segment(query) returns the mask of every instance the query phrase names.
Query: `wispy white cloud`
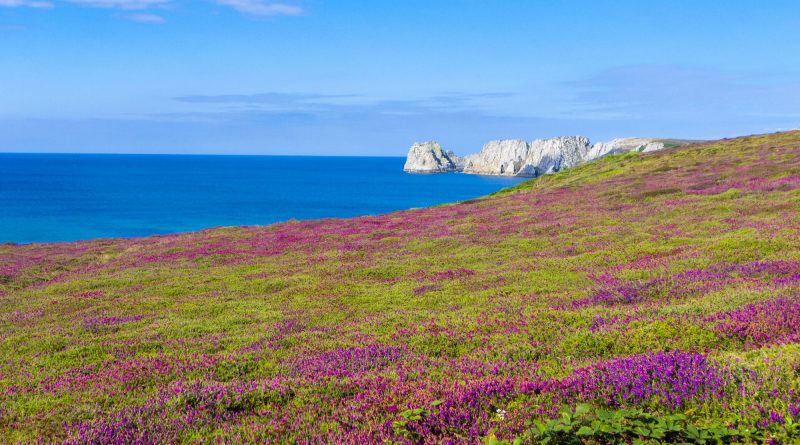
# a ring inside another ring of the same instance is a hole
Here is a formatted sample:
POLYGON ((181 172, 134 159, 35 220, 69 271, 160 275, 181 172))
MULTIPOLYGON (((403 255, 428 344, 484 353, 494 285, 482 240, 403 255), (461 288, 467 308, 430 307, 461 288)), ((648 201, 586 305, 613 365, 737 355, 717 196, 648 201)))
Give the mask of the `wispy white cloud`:
POLYGON ((243 14, 258 16, 276 16, 280 15, 289 16, 301 15, 304 11, 302 7, 281 3, 277 3, 269 1, 255 0, 215 0, 218 4, 230 7, 243 14))
POLYGON ((165 22, 165 19, 159 15, 147 13, 134 13, 132 14, 128 14, 121 16, 125 19, 140 23, 149 24, 161 24, 165 22))
POLYGON ((89 7, 104 8, 112 8, 128 10, 142 10, 160 6, 165 6, 173 2, 170 0, 66 0, 70 3, 76 4, 89 7))
POLYGON ((53 8, 53 3, 49 1, 37 0, 0 0, 0 7, 20 7, 43 8, 53 8))
MULTIPOLYGON (((177 0, 0 0, 0 8, 9 7, 52 8, 60 4, 69 4, 92 8, 114 9, 129 11, 145 11, 155 9, 165 9, 176 4, 177 0)), ((230 8, 244 15, 264 17, 271 16, 297 16, 305 12, 302 7, 291 4, 278 2, 271 0, 210 0, 211 2, 220 6, 230 8)), ((164 19, 161 15, 141 13, 127 15, 123 18, 143 23, 163 23, 164 19)))
POLYGON ((453 113, 462 112, 480 112, 488 102, 505 99, 515 95, 507 92, 491 93, 446 92, 438 95, 398 99, 372 98, 355 94, 287 93, 279 92, 267 92, 254 94, 193 95, 174 97, 179 102, 210 106, 212 110, 238 111, 242 110, 287 113, 358 113, 363 112, 391 114, 417 114, 433 112, 453 113))

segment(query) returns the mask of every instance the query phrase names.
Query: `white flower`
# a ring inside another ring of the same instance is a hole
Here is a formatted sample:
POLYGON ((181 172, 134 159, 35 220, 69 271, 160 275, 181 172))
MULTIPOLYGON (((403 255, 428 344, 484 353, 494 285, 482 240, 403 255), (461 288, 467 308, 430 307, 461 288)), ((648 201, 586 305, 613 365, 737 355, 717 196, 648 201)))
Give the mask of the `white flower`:
POLYGON ((507 412, 504 410, 499 408, 496 410, 497 418, 500 420, 504 420, 507 412))

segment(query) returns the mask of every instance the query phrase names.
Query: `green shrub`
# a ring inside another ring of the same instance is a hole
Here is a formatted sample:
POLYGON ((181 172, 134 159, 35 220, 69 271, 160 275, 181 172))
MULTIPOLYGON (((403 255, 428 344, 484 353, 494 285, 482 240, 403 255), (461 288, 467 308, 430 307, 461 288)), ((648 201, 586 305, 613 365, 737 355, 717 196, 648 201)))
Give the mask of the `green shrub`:
POLYGON ((621 409, 616 411, 600 409, 595 410, 589 405, 583 404, 577 406, 573 412, 563 412, 560 418, 544 422, 540 421, 530 421, 525 424, 532 427, 513 441, 499 440, 493 434, 486 439, 487 445, 524 444, 655 444, 679 443, 696 444, 730 444, 761 439, 759 432, 747 429, 733 429, 720 424, 701 426, 693 424, 684 414, 674 414, 659 416, 636 409, 621 409))

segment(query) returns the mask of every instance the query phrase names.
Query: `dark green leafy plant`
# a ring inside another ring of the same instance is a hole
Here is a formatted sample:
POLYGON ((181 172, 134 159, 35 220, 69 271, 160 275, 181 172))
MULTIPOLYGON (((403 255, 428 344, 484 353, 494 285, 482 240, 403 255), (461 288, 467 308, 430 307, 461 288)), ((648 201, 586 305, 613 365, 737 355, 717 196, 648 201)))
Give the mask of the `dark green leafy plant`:
POLYGON ((421 439, 421 435, 417 432, 408 428, 408 424, 413 421, 421 420, 426 417, 435 412, 435 407, 444 402, 441 400, 435 400, 430 403, 431 410, 424 408, 416 408, 403 411, 397 414, 401 418, 393 422, 392 425, 394 433, 397 436, 403 437, 412 441, 418 441, 421 439))
POLYGON ((759 432, 747 429, 735 429, 722 425, 715 424, 704 426, 694 425, 684 414, 674 414, 658 416, 636 409, 624 409, 616 410, 594 409, 589 405, 583 404, 577 406, 573 412, 563 412, 560 418, 544 422, 540 421, 532 421, 526 422, 530 429, 512 441, 501 441, 491 434, 485 443, 489 445, 556 444, 576 445, 589 444, 660 444, 675 443, 698 444, 728 444, 757 441, 761 438, 759 432))

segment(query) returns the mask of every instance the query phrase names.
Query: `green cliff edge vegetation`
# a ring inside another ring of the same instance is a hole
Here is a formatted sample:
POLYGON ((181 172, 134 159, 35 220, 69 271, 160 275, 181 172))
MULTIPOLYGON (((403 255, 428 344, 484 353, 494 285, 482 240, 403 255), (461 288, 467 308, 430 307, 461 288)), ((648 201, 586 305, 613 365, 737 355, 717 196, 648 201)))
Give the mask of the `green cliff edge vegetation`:
POLYGON ((468 202, 370 217, 289 222, 262 227, 223 228, 169 236, 26 245, 0 244, 0 442, 97 444, 116 443, 573 443, 797 443, 800 395, 800 131, 709 142, 650 153, 609 157, 468 202))

